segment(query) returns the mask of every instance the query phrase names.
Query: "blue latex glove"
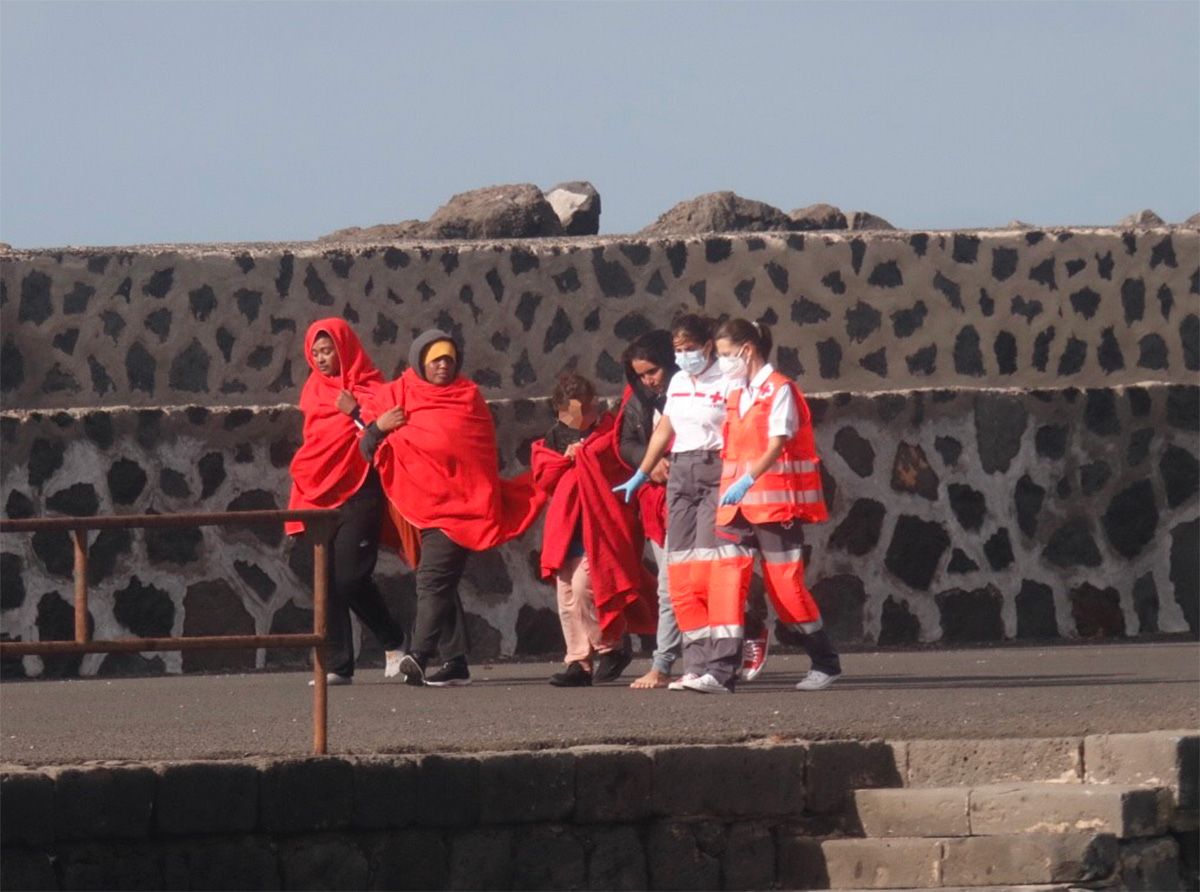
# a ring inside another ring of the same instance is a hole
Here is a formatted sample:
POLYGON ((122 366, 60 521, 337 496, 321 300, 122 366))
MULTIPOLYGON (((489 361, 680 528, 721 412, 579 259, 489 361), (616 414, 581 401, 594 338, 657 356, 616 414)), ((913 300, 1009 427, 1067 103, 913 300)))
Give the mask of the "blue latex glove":
POLYGON ((720 501, 720 505, 735 505, 741 502, 747 492, 755 481, 748 472, 731 485, 722 497, 720 501))
POLYGON ((624 494, 624 500, 628 505, 633 495, 641 486, 649 480, 649 477, 639 469, 624 483, 613 488, 614 493, 619 492, 624 494))

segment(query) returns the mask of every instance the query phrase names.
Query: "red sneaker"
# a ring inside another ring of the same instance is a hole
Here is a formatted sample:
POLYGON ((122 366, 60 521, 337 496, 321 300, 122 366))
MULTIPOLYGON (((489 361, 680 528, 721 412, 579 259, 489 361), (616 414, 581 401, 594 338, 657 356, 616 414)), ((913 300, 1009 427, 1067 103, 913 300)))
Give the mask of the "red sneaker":
POLYGON ((756 638, 744 640, 743 649, 743 661, 741 669, 741 679, 746 682, 754 680, 763 669, 767 657, 769 640, 769 632, 765 627, 756 638))

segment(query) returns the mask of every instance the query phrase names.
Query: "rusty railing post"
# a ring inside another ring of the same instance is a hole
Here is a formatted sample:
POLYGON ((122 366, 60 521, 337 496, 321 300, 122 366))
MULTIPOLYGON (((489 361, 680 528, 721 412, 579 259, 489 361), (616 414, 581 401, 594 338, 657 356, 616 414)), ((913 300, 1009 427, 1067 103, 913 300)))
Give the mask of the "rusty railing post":
POLYGON ((71 531, 74 548, 74 621, 75 642, 85 643, 90 640, 88 625, 89 616, 87 587, 88 531, 84 528, 78 528, 71 531))
POLYGON ((313 537, 313 583, 314 633, 321 641, 313 647, 314 696, 313 731, 313 751, 315 755, 327 754, 327 688, 326 659, 328 582, 328 546, 334 525, 323 519, 307 526, 313 537))

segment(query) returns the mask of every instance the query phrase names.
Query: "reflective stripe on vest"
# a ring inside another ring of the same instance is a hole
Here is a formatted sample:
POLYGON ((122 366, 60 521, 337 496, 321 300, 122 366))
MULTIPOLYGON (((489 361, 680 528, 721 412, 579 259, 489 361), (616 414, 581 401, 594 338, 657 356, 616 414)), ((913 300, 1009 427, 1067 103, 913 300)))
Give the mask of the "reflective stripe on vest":
MULTIPOLYGON (((757 478, 737 505, 718 505, 717 522, 722 525, 732 523, 739 513, 750 523, 786 522, 795 519, 807 522, 821 522, 828 518, 819 475, 820 462, 814 448, 811 424, 802 395, 790 379, 774 371, 768 378, 768 393, 774 394, 784 387, 792 388, 800 420, 800 427, 786 443, 780 457, 757 478)), ((744 417, 738 409, 742 393, 740 388, 728 394, 720 493, 722 497, 736 479, 740 479, 769 448, 770 412, 773 396, 756 399, 744 417)))

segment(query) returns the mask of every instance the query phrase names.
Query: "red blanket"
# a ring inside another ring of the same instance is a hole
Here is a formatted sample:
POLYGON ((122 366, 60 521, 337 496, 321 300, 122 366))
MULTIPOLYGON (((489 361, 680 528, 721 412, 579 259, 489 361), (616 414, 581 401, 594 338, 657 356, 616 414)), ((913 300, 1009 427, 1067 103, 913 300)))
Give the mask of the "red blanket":
MULTIPOLYGON (((299 405, 303 413, 303 440, 291 463, 292 488, 288 508, 295 510, 339 507, 362 485, 370 467, 358 449, 358 430, 351 418, 337 409, 336 401, 342 389, 351 391, 361 406, 368 398, 372 390, 383 384, 383 379, 351 328, 342 318, 327 318, 313 323, 306 332, 304 350, 311 372, 302 389, 299 405), (328 334, 334 343, 340 362, 340 374, 327 377, 316 369, 311 353, 315 338, 322 333, 328 334)), ((288 534, 299 534, 305 528, 301 522, 289 522, 284 527, 288 534)))
POLYGON ((417 529, 440 529, 455 542, 472 550, 486 550, 522 534, 536 519, 546 499, 528 473, 507 481, 499 477, 494 422, 476 383, 461 377, 442 387, 425 381, 410 368, 395 380, 375 390, 362 415, 368 422, 395 405, 405 409, 407 423, 389 433, 378 449, 374 460, 385 492, 398 513, 417 529))
POLYGON ((540 487, 552 493, 544 526, 541 571, 544 578, 552 576, 564 563, 576 528, 580 529, 589 565, 591 584, 602 634, 607 636, 623 616, 628 631, 638 634, 653 634, 657 625, 656 580, 642 565, 643 533, 635 512, 611 488, 625 479, 627 475, 617 453, 616 427, 612 415, 606 413, 576 453, 574 462, 545 445, 543 440, 534 441, 530 452, 534 477, 540 487))
MULTIPOLYGON (((665 546, 666 528, 666 486, 653 482, 648 482, 637 490, 635 495, 645 535, 661 548, 665 546)), ((630 386, 626 385, 618 413, 614 436, 619 438, 619 434, 627 407, 634 394, 630 386)), ((625 475, 618 483, 622 483, 637 469, 626 465, 618 450, 617 459, 625 475)))

